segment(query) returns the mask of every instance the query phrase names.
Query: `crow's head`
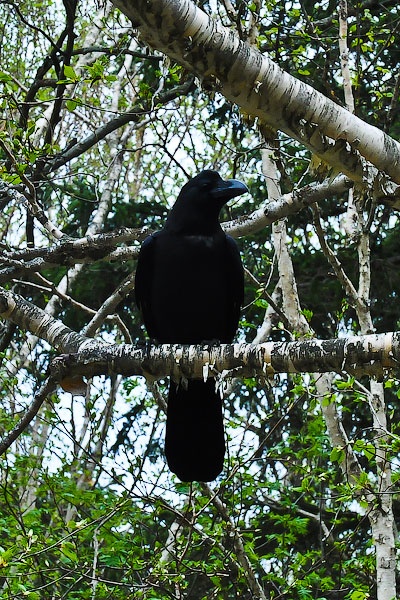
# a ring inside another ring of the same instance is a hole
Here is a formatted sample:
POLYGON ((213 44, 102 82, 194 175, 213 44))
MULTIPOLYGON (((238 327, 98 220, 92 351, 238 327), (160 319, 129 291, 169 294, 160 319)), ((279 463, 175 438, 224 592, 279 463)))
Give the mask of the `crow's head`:
POLYGON ((235 179, 223 180, 217 171, 209 170, 205 170, 190 180, 182 189, 180 195, 183 194, 191 198, 199 197, 200 202, 209 203, 213 204, 217 203, 221 209, 223 205, 231 199, 248 192, 247 186, 240 181, 235 179))
POLYGON ((235 179, 223 180, 217 171, 209 170, 204 170, 184 185, 170 213, 167 223, 168 227, 177 231, 202 233, 206 234, 218 227, 218 218, 223 205, 233 198, 248 192, 247 185, 235 179))

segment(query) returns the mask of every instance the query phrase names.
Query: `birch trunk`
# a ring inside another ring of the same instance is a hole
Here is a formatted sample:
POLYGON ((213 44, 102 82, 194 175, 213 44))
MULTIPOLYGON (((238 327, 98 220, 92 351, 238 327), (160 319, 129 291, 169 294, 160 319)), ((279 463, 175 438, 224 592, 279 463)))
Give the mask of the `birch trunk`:
MULTIPOLYGON (((374 436, 376 471, 377 471, 376 493, 370 501, 370 509, 368 513, 376 554, 377 584, 377 600, 393 600, 396 596, 396 559, 395 538, 394 534, 395 526, 392 497, 392 473, 391 464, 388 456, 390 445, 383 383, 371 377, 369 385, 369 403, 372 416, 372 427, 374 436)), ((369 232, 367 228, 367 219, 363 219, 363 212, 360 206, 360 202, 356 202, 359 233, 358 251, 359 263, 359 284, 358 295, 361 300, 360 308, 357 312, 361 333, 374 332, 372 318, 369 308, 371 277, 369 232)))
MULTIPOLYGON (((392 500, 392 483, 390 462, 387 458, 388 435, 383 383, 370 379, 370 403, 373 420, 374 440, 376 451, 377 484, 375 492, 366 494, 370 506, 368 514, 376 551, 377 600, 394 600, 396 593, 396 570, 394 530, 394 518, 392 500)), ((293 329, 303 335, 312 333, 301 312, 292 262, 286 244, 286 226, 283 221, 273 225, 273 239, 278 262, 279 284, 282 288, 283 309, 293 329)), ((331 394, 332 374, 326 373, 321 377, 314 373, 315 382, 332 447, 341 447, 344 451, 341 469, 350 484, 356 484, 361 473, 361 469, 340 418, 335 402, 323 402, 331 394)), ((374 331, 369 305, 370 282, 371 278, 370 267, 369 234, 363 226, 361 209, 357 212, 359 232, 358 254, 359 260, 359 285, 357 293, 347 278, 341 275, 352 297, 363 334, 369 334, 374 331)), ((263 168, 266 178, 268 193, 272 200, 276 200, 281 194, 274 164, 269 151, 263 151, 263 168)), ((332 262, 335 257, 330 254, 332 262)), ((340 273, 338 265, 335 270, 340 273)), ((348 91, 347 96, 352 96, 348 91)), ((352 189, 350 195, 352 199, 352 189)))

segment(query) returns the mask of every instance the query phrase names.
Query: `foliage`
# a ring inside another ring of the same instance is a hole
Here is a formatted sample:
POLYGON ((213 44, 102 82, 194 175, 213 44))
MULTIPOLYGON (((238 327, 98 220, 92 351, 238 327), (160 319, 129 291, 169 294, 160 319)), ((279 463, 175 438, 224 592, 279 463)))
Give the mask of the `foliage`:
MULTIPOLYGON (((224 408, 229 450, 225 472, 214 485, 184 485, 167 471, 163 453, 163 381, 147 388, 143 379, 95 378, 85 399, 58 391, 0 462, 0 598, 137 599, 254 599, 258 585, 269 600, 377 600, 375 558, 369 513, 380 505, 378 449, 393 468, 391 495, 398 493, 399 430, 398 379, 385 373, 385 396, 390 432, 378 440, 365 381, 337 374, 329 394, 320 401, 314 375, 278 376, 273 381, 233 380, 224 408), (340 468, 349 448, 333 443, 326 426, 324 408, 335 405, 361 471, 348 479, 340 468)), ((138 245, 127 242, 115 249, 92 249, 78 257, 66 256, 35 269, 42 249, 56 245, 48 229, 35 220, 18 194, 28 194, 31 183, 42 212, 69 238, 83 238, 124 229, 159 229, 178 191, 190 175, 208 167, 245 180, 251 193, 231 205, 223 216, 225 222, 251 213, 265 202, 268 196, 261 155, 266 143, 255 123, 213 90, 204 89, 190 74, 132 36, 131 26, 111 4, 42 1, 0 2, 1 43, 0 212, 1 245, 5 252, 34 249, 29 257, 2 258, 2 284, 42 307, 75 330, 82 330, 134 269, 138 245)), ((336 6, 331 2, 281 2, 247 3, 201 3, 204 9, 247 40, 257 22, 254 44, 288 71, 342 105, 343 100, 336 6)), ((398 2, 361 2, 350 8, 348 42, 357 115, 395 137, 399 135, 397 31, 400 17, 398 2)), ((323 253, 317 237, 313 208, 307 208, 287 219, 288 241, 302 310, 317 338, 328 338, 361 331, 356 308, 323 253)), ((371 277, 370 305, 373 325, 378 332, 398 330, 400 285, 398 266, 400 224, 397 213, 365 197, 361 212, 369 229, 371 277)), ((1 326, 0 437, 9 433, 43 381, 55 350, 5 322, 1 326)), ((271 227, 253 232, 238 241, 247 272, 245 304, 238 338, 252 342, 263 321, 280 277, 271 227)), ((343 225, 349 206, 347 193, 320 202, 324 237, 356 289, 360 273, 358 258, 359 237, 347 235, 343 225)), ((312 168, 312 157, 299 143, 273 132, 283 194, 323 177, 312 168)), ((142 341, 145 335, 131 292, 114 304, 93 334, 109 342, 142 341)), ((300 333, 289 329, 286 312, 276 307, 268 339, 286 341, 300 333)), ((399 519, 399 502, 394 497, 393 513, 399 519)))

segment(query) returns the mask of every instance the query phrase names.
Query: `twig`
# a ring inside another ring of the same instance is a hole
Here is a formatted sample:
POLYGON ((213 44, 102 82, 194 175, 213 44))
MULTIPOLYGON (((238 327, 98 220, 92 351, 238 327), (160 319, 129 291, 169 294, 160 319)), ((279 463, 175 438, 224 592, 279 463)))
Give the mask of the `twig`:
POLYGON ((3 439, 0 443, 0 455, 4 454, 23 431, 27 428, 38 412, 48 395, 52 394, 56 389, 56 384, 51 376, 45 381, 45 382, 35 396, 31 406, 26 411, 17 424, 11 431, 6 438, 3 439))

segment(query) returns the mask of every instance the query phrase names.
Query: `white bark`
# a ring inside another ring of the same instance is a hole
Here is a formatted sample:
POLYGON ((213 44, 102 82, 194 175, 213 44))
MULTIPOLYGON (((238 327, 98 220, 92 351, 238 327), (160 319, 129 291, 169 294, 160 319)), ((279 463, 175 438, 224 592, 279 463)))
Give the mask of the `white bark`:
MULTIPOLYGON (((224 230, 232 236, 237 237, 245 236, 258 231, 279 220, 296 213, 315 202, 323 201, 337 194, 344 194, 351 184, 350 180, 343 176, 341 176, 332 181, 328 179, 321 183, 307 185, 301 188, 296 189, 290 193, 271 196, 268 191, 268 200, 261 205, 258 209, 248 215, 244 215, 235 220, 228 222, 222 224, 224 230)), ((268 151, 262 151, 264 155, 268 151)))
POLYGON ((358 152, 379 170, 388 174, 395 182, 400 183, 400 144, 375 127, 361 120, 308 85, 285 72, 270 59, 239 39, 237 35, 212 19, 190 0, 112 0, 137 26, 143 39, 150 45, 163 52, 203 78, 213 80, 215 87, 220 89, 226 98, 242 107, 247 113, 260 118, 260 120, 300 141, 336 169, 343 172, 350 178, 360 183, 364 181, 367 175, 363 162, 359 160, 358 152))
MULTIPOLYGON (((257 331, 256 335, 253 340, 253 344, 257 344, 262 343, 269 339, 272 332, 273 324, 279 321, 279 317, 271 303, 269 303, 264 316, 263 322, 257 331)), ((282 299, 282 292, 279 286, 277 285, 274 290, 271 297, 272 301, 277 305, 279 305, 282 299)))
MULTIPOLYGON (((388 433, 384 389, 383 383, 371 377, 369 385, 369 401, 372 418, 372 427, 374 435, 375 458, 377 474, 376 492, 370 500, 370 509, 368 514, 375 546, 376 556, 377 582, 377 600, 393 600, 396 593, 396 555, 394 533, 395 523, 392 500, 392 471, 388 453, 390 446, 390 441, 388 433)), ((358 228, 360 232, 358 247, 359 269, 359 279, 358 296, 361 301, 358 306, 357 314, 360 324, 361 333, 366 334, 374 331, 369 305, 371 278, 370 252, 369 233, 360 203, 356 202, 358 221, 358 228)))
POLYGON ((349 51, 347 41, 347 36, 348 30, 347 23, 348 13, 346 0, 339 0, 338 12, 339 20, 339 44, 341 67, 343 79, 343 83, 345 102, 347 109, 352 113, 354 113, 354 99, 352 91, 351 76, 349 65, 349 51))
MULTIPOLYGON (((365 498, 369 505, 368 515, 376 551, 377 600, 393 600, 396 594, 396 575, 394 529, 394 519, 392 503, 392 479, 390 462, 387 457, 389 442, 389 433, 387 427, 386 412, 383 383, 371 377, 369 385, 369 390, 358 384, 368 399, 373 423, 377 483, 373 490, 366 491, 365 498)), ((324 253, 335 272, 356 312, 362 335, 374 333, 374 327, 369 307, 371 274, 368 222, 363 213, 362 204, 358 195, 350 195, 351 229, 353 235, 358 241, 358 254, 359 274, 358 289, 354 286, 344 271, 337 257, 328 246, 320 221, 318 210, 314 210, 316 230, 324 253)), ((328 423, 332 429, 331 435, 336 436, 336 445, 345 451, 346 457, 341 466, 343 471, 349 473, 349 483, 356 482, 361 472, 355 458, 345 432, 342 428, 333 407, 328 406, 328 423)))
MULTIPOLYGON (((281 220, 274 223, 272 228, 274 248, 277 259, 277 266, 279 277, 279 285, 282 295, 282 310, 290 324, 291 332, 296 332, 302 335, 309 333, 309 327, 307 322, 303 315, 302 315, 293 266, 287 243, 287 232, 285 220, 281 220)), ((262 163, 269 199, 274 202, 281 196, 281 191, 279 181, 280 177, 273 156, 273 148, 262 150, 262 163)))
MULTIPOLYGON (((365 494, 370 506, 368 513, 376 550, 377 590, 377 600, 392 600, 396 590, 394 523, 391 488, 392 484, 390 463, 387 457, 388 434, 387 427, 383 384, 371 378, 371 410, 373 417, 374 442, 376 450, 377 480, 376 492, 365 494)), ((320 230, 319 238, 324 249, 344 286, 348 291, 358 315, 362 333, 369 334, 374 331, 369 306, 370 285, 371 281, 370 264, 369 233, 362 222, 362 212, 359 208, 355 215, 357 228, 360 233, 358 246, 359 266, 359 283, 358 292, 344 273, 336 257, 330 251, 320 230)), ((333 377, 331 373, 325 373, 321 376, 314 374, 317 392, 321 400, 321 406, 332 447, 342 447, 344 457, 341 463, 341 469, 350 484, 357 484, 361 469, 344 428, 335 401, 325 403, 326 398, 330 396, 333 377)), ((284 221, 273 224, 273 238, 278 261, 279 283, 282 288, 283 302, 283 309, 293 328, 303 335, 312 333, 301 311, 292 263, 286 244, 286 230, 284 221)), ((263 166, 269 196, 275 200, 280 194, 278 179, 270 151, 263 150, 263 166)))
POLYGON ((245 368, 247 373, 253 370, 266 374, 277 372, 341 372, 382 374, 384 369, 397 369, 400 359, 400 332, 394 332, 325 340, 311 339, 289 342, 267 342, 256 346, 244 343, 197 346, 185 346, 169 344, 157 346, 134 346, 126 344, 115 345, 93 340, 71 330, 61 322, 16 294, 0 290, 0 316, 13 322, 23 329, 41 337, 60 352, 74 353, 66 356, 60 364, 62 369, 70 368, 82 375, 116 373, 127 375, 151 373, 156 379, 172 373, 202 378, 207 364, 210 377, 227 369, 245 368))
POLYGON ((353 450, 352 446, 343 425, 336 401, 331 400, 332 386, 334 373, 325 373, 321 375, 314 374, 317 393, 320 403, 325 422, 327 432, 333 448, 339 448, 343 449, 343 458, 340 463, 340 467, 345 480, 350 484, 356 484, 361 472, 361 468, 356 455, 353 450))
MULTIPOLYGON (((286 228, 283 221, 273 224, 273 236, 275 252, 278 256, 278 262, 279 282, 283 289, 283 310, 291 325, 291 330, 300 333, 302 339, 313 334, 312 330, 301 311, 301 307, 292 263, 286 242, 286 228)), ((326 426, 327 432, 333 448, 340 447, 344 449, 344 456, 340 466, 343 474, 348 481, 354 482, 354 478, 360 474, 360 469, 341 420, 336 402, 332 401, 327 404, 326 400, 331 394, 332 384, 334 375, 331 371, 323 374, 314 373, 315 384, 326 426)), ((263 152, 263 167, 266 178, 268 192, 273 197, 280 196, 280 189, 274 171, 274 164, 269 153, 263 152)))
POLYGON ((390 441, 388 436, 383 384, 372 379, 370 385, 371 399, 370 399, 373 418, 374 441, 376 453, 375 457, 377 469, 376 495, 371 503, 371 509, 368 514, 374 542, 376 554, 377 582, 377 600, 394 600, 396 591, 396 555, 394 531, 395 524, 393 511, 392 494, 392 477, 390 461, 387 456, 388 452, 387 445, 390 441))

